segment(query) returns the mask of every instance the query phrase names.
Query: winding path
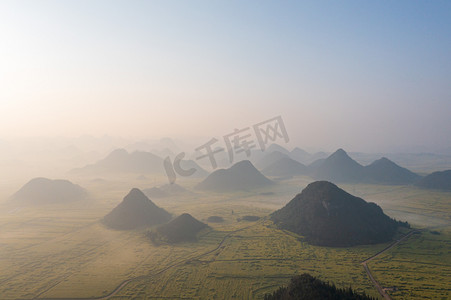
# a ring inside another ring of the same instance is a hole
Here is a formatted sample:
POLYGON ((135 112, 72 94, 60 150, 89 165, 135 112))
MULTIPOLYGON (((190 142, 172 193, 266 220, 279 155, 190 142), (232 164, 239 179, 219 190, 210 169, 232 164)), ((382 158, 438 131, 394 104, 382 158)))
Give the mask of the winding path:
MULTIPOLYGON (((112 292, 107 295, 93 298, 39 298, 39 295, 32 299, 47 300, 54 300, 58 299, 63 300, 105 300, 110 298, 114 296, 123 289, 126 285, 132 281, 143 279, 148 279, 156 276, 170 269, 193 261, 198 260, 203 257, 216 251, 222 247, 225 242, 227 238, 236 233, 247 229, 261 222, 257 222, 253 224, 248 226, 246 226, 241 228, 230 232, 225 235, 217 246, 213 249, 196 256, 186 259, 170 265, 162 269, 157 272, 152 274, 144 275, 139 276, 125 280, 118 285, 112 292)), ((39 294, 42 295, 43 293, 39 294)))
MULTIPOLYGON (((215 248, 193 257, 188 258, 172 264, 154 273, 139 276, 125 280, 118 285, 114 290, 107 295, 93 298, 59 298, 57 299, 72 300, 105 300, 115 296, 129 283, 136 280, 152 278, 172 268, 195 261, 220 249, 229 237, 236 233, 247 229, 259 223, 257 222, 253 224, 230 232, 225 235, 215 248)), ((382 254, 391 249, 415 233, 422 230, 412 230, 385 248, 361 262, 362 265, 373 284, 379 293, 384 299, 391 300, 391 297, 386 292, 386 291, 373 276, 368 266, 368 263, 382 254)), ((41 293, 33 299, 46 300, 55 300, 55 298, 40 298, 41 293)))
POLYGON ((419 230, 412 230, 401 238, 388 246, 374 255, 368 258, 361 262, 368 276, 379 293, 384 299, 391 300, 391 297, 387 294, 385 290, 373 276, 368 266, 368 262, 379 256, 385 252, 391 249, 402 241, 406 239, 413 234, 417 232, 419 232, 419 230))

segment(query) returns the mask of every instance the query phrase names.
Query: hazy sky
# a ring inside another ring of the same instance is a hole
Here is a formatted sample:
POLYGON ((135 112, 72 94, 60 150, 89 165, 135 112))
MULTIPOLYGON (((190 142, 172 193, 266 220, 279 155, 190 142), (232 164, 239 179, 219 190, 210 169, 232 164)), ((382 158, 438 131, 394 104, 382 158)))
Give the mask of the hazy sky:
POLYGON ((330 150, 340 147, 353 151, 387 151, 422 146, 433 149, 451 146, 451 1, 127 1, 0 1, 0 138, 19 136, 77 136, 85 134, 142 137, 221 137, 236 128, 242 128, 278 115, 282 116, 293 144, 330 150))

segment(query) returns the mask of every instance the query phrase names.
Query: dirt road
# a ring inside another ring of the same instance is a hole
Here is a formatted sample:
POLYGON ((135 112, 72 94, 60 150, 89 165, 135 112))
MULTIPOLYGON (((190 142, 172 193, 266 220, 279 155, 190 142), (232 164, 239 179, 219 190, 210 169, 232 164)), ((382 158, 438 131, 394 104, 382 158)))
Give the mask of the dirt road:
POLYGON ((391 297, 387 294, 385 290, 377 281, 373 276, 369 268, 367 263, 379 256, 385 252, 391 249, 402 241, 406 239, 410 236, 416 232, 420 232, 417 230, 412 230, 401 238, 388 246, 374 255, 361 262, 368 276, 373 283, 379 293, 384 299, 391 300, 391 297))

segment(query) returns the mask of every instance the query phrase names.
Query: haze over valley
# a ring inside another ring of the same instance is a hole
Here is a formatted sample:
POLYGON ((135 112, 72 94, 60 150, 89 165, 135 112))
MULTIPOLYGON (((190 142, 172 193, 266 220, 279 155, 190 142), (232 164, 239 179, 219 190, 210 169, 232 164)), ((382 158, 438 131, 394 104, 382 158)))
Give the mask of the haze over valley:
POLYGON ((445 1, 320 2, 316 1, 99 1, 10 0, 0 2, 0 112, 0 299, 8 299, 366 299, 451 299, 451 4, 445 1))

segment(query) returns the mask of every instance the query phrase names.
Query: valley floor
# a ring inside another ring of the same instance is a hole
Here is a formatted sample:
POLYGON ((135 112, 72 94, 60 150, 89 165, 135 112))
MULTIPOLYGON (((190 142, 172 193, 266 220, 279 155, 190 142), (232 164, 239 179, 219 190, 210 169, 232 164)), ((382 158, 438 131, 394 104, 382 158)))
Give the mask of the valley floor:
MULTIPOLYGON (((47 208, 15 208, 4 203, 0 220, 0 299, 88 298, 135 299, 153 298, 160 299, 257 299, 283 285, 294 275, 306 272, 342 287, 350 287, 373 296, 379 296, 361 263, 385 248, 388 244, 347 248, 318 247, 307 244, 297 235, 275 228, 266 216, 292 199, 309 182, 304 177, 280 183, 269 193, 241 193, 224 195, 199 193, 152 200, 174 214, 187 212, 203 222, 211 215, 223 216, 224 223, 209 223, 212 229, 201 232, 198 243, 154 246, 145 236, 145 230, 127 231, 109 230, 98 221, 126 195, 128 185, 110 187, 108 193, 103 193, 101 187, 92 186, 93 203, 47 208), (263 218, 256 222, 237 221, 243 215, 256 215, 263 218)), ((368 262, 371 273, 393 299, 450 299, 451 293, 451 193, 423 191, 414 188, 362 185, 342 185, 349 193, 377 203, 392 217, 408 221, 422 232, 413 234, 392 248, 368 262)))

